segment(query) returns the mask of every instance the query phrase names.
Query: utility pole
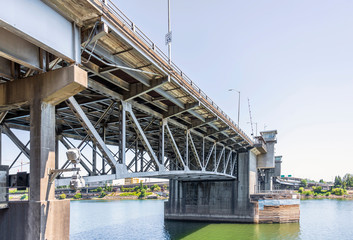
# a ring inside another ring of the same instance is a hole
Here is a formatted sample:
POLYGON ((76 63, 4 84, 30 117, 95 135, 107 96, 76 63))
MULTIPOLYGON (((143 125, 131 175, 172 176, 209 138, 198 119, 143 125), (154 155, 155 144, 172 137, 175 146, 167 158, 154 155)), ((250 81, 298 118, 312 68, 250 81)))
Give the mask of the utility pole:
POLYGON ((227 91, 234 91, 238 92, 238 124, 237 124, 240 129, 240 91, 238 91, 234 89, 230 89, 227 91))
POLYGON ((248 97, 248 103, 249 113, 251 128, 252 134, 250 134, 254 137, 253 123, 252 118, 251 110, 250 105, 250 101, 248 97))
POLYGON ((170 6, 170 0, 168 0, 168 32, 165 37, 166 46, 167 44, 168 46, 168 52, 169 64, 171 64, 171 50, 172 34, 171 27, 170 6))

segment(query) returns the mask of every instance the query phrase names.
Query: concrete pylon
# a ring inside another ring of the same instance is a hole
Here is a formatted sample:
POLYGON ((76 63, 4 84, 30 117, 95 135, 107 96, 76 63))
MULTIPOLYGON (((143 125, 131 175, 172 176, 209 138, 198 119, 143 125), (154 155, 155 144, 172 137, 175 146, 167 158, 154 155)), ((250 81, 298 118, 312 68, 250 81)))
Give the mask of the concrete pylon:
POLYGON ((12 82, 0 85, 0 91, 2 94, 0 98, 0 107, 10 109, 21 104, 30 104, 30 188, 29 201, 20 203, 12 202, 7 209, 0 212, 0 229, 1 235, 0 239, 69 239, 70 213, 70 200, 55 200, 55 184, 49 182, 49 169, 55 169, 55 105, 78 93, 87 87, 87 73, 83 70, 76 66, 70 66, 38 75, 30 78, 16 80, 12 82))

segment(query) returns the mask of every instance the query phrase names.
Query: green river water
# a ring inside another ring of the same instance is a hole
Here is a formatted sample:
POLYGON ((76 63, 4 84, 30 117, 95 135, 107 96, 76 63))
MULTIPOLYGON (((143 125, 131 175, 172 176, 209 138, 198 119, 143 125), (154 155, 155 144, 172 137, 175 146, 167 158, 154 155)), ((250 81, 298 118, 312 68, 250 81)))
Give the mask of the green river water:
POLYGON ((129 240, 139 239, 144 240, 151 239, 164 239, 207 240, 260 239, 311 239, 315 240, 330 239, 353 239, 353 201, 335 200, 323 199, 325 200, 307 200, 301 201, 301 218, 299 223, 281 224, 215 224, 192 222, 165 221, 163 217, 163 200, 132 200, 110 201, 71 201, 71 208, 70 239, 118 239, 129 240))

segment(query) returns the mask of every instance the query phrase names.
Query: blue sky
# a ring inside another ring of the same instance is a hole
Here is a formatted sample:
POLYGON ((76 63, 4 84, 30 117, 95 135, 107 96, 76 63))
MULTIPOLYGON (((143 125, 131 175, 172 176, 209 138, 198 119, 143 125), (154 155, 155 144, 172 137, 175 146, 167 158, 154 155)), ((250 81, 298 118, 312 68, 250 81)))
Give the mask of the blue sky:
MULTIPOLYGON (((315 0, 307 1, 259 0, 247 1, 171 0, 173 41, 172 50, 172 60, 233 119, 237 120, 237 96, 235 92, 228 92, 229 87, 241 91, 241 104, 240 125, 250 136, 249 113, 246 99, 250 98, 253 121, 258 123, 258 131, 263 130, 265 124, 267 130, 278 129, 277 155, 283 155, 282 173, 314 179, 333 180, 334 176, 353 172, 352 142, 353 130, 353 112, 351 104, 353 103, 353 13, 353 1, 349 0, 315 0)), ((113 0, 116 5, 151 39, 167 53, 167 48, 164 43, 164 36, 167 32, 167 0, 113 0)), ((15 146, 9 142, 4 149, 5 164, 16 156, 15 146)), ((28 138, 27 132, 22 139, 24 143, 28 138)), ((29 161, 22 157, 24 163, 29 161)), ((3 141, 8 142, 5 135, 3 141)))
MULTIPOLYGON (((241 91, 241 104, 240 125, 250 136, 249 116, 246 98, 250 98, 253 121, 258 123, 258 129, 278 129, 277 154, 283 155, 283 173, 301 177, 330 180, 336 175, 343 175, 348 172, 353 173, 353 158, 349 151, 352 147, 351 138, 353 134, 353 110, 351 106, 353 102, 353 17, 352 13, 353 2, 348 0, 328 1, 284 1, 280 0, 250 1, 171 0, 172 30, 173 34, 172 53, 172 60, 227 113, 235 120, 237 119, 237 97, 235 92, 228 92, 229 87, 241 91)), ((166 53, 167 49, 164 43, 164 36, 167 32, 167 0, 114 0, 115 4, 166 53)))

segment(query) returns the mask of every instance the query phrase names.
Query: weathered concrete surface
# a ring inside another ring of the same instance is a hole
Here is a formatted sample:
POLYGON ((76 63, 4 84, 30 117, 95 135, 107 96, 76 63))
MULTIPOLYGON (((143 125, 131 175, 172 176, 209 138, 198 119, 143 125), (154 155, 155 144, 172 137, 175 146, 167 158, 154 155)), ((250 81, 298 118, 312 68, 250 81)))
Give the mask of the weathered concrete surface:
POLYGON ((184 181, 170 180, 170 196, 169 201, 165 203, 165 219, 178 220, 208 221, 219 222, 254 222, 255 212, 254 204, 250 203, 249 198, 245 202, 242 198, 239 202, 237 191, 237 181, 233 180, 225 181, 184 181))
POLYGON ((9 209, 1 213, 0 225, 4 232, 1 232, 1 236, 10 236, 3 239, 69 239, 70 209, 69 201, 59 201, 55 200, 55 184, 49 182, 49 170, 55 168, 55 144, 56 140, 55 135, 55 104, 65 100, 75 94, 81 91, 87 87, 87 73, 76 66, 72 66, 37 75, 33 77, 22 79, 18 79, 8 83, 0 85, 0 108, 10 108, 14 105, 23 104, 30 104, 30 185, 29 202, 11 205, 9 209), (13 229, 17 229, 16 234, 22 237, 13 236, 13 229))
POLYGON ((255 204, 256 208, 256 215, 258 215, 258 219, 257 223, 286 223, 299 222, 300 216, 300 196, 296 194, 288 193, 284 192, 280 193, 257 194, 251 195, 251 202, 255 204))
POLYGON ((37 202, 30 202, 26 201, 16 202, 9 202, 9 208, 7 209, 0 210, 0 240, 35 239, 69 239, 70 215, 70 200, 51 200, 53 201, 37 202), (40 235, 32 236, 28 234, 30 229, 37 228, 41 225, 40 222, 30 222, 28 217, 30 206, 32 204, 31 209, 35 210, 35 213, 41 213, 41 215, 47 215, 46 219, 43 223, 49 230, 44 237, 40 238, 40 235), (48 212, 48 207, 50 204, 50 209, 48 212))
POLYGON ((87 72, 76 66, 72 66, 64 68, 51 71, 31 77, 15 80, 4 84, 0 84, 0 109, 10 108, 17 105, 29 104, 36 98, 48 103, 55 105, 78 93, 87 88, 87 72))

